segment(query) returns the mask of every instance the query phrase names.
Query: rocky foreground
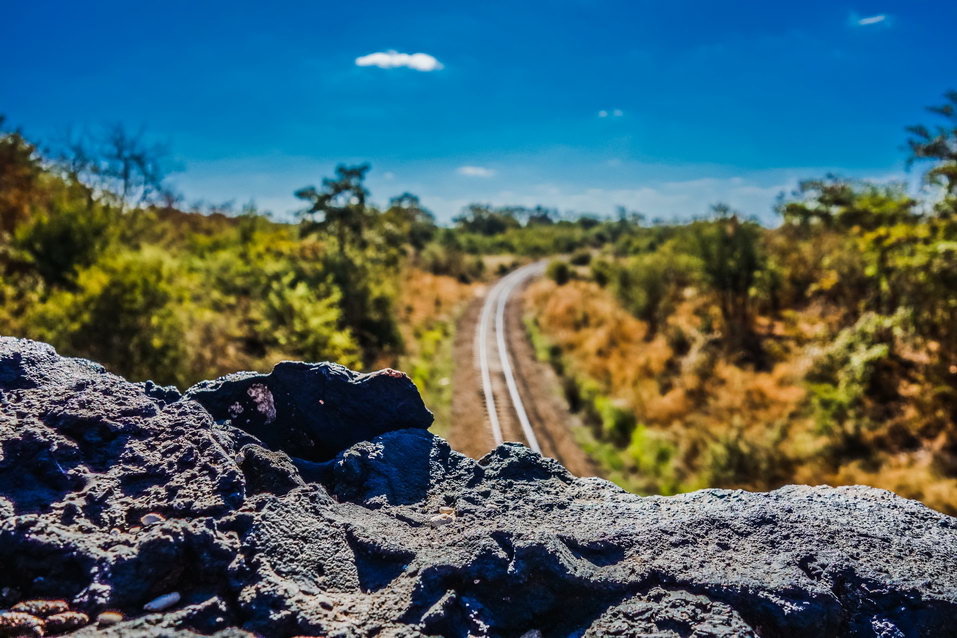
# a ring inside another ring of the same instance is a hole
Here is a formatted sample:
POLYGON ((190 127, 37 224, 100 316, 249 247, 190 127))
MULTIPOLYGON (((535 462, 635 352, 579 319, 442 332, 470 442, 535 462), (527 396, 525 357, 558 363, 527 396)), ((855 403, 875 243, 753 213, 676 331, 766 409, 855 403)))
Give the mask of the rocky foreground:
POLYGON ((513 443, 501 446, 477 462, 456 453, 426 429, 432 421, 411 381, 393 370, 364 376, 331 364, 281 363, 269 376, 242 372, 186 391, 124 381, 87 361, 60 357, 45 343, 0 338, 0 610, 0 635, 71 635, 370 636, 957 636, 957 520, 885 491, 862 487, 837 488, 792 486, 768 493, 710 490, 668 498, 633 496, 600 479, 577 479, 558 464, 513 443))

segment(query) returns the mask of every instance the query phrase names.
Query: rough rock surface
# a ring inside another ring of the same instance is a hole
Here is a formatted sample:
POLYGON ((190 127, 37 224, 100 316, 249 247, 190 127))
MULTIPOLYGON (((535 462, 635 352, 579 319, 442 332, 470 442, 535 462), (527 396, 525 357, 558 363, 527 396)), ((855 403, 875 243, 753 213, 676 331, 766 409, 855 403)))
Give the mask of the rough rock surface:
MULTIPOLYGON (((302 443, 279 437, 270 449, 264 421, 243 422, 225 399, 189 392, 211 410, 169 388, 129 383, 86 361, 58 357, 48 345, 2 338, 0 361, 0 609, 22 600, 60 598, 91 618, 106 610, 122 611, 125 620, 109 626, 86 625, 72 635, 369 636, 573 636, 957 636, 957 520, 890 493, 870 488, 787 487, 767 494, 712 489, 669 498, 631 496, 604 480, 575 478, 558 464, 513 443, 501 446, 476 463, 421 428, 422 412, 400 387, 347 374, 342 424, 388 432, 350 446, 323 463, 294 457, 281 448, 302 443), (383 391, 420 411, 407 422, 383 419, 383 391), (161 612, 144 612, 144 604, 175 591, 182 599, 161 612), (143 526, 142 516, 158 512, 164 520, 143 526), (456 511, 438 524, 439 507, 456 511)), ((236 377, 217 387, 258 407, 250 384, 265 383, 276 398, 282 386, 290 393, 273 404, 282 428, 319 428, 306 409, 279 414, 331 367, 285 366, 281 375, 236 377)), ((338 440, 311 429, 313 442, 338 440)))
POLYGON ((428 428, 434 420, 411 381, 404 373, 388 369, 369 374, 361 374, 334 363, 311 364, 287 361, 278 364, 269 375, 246 372, 235 373, 219 379, 200 383, 186 392, 186 398, 198 401, 218 422, 227 420, 258 438, 267 445, 304 459, 328 460, 347 447, 395 429, 428 428))

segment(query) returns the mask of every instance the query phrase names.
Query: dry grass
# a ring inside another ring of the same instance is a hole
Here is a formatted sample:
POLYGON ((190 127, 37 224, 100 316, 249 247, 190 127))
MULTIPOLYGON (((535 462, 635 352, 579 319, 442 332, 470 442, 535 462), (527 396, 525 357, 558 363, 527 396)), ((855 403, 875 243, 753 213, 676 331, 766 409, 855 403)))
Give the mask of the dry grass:
POLYGON ((435 415, 435 431, 442 436, 446 433, 451 415, 452 383, 452 347, 455 335, 456 319, 466 303, 475 296, 477 284, 464 284, 454 277, 433 274, 410 267, 402 277, 397 303, 400 315, 400 323, 406 352, 395 365, 409 374, 419 389, 427 406, 435 415))
MULTIPOLYGON (((624 310, 609 292, 589 281, 574 280, 563 286, 544 279, 528 288, 527 301, 542 335, 560 350, 564 376, 597 386, 604 396, 623 405, 634 414, 637 428, 627 446, 592 441, 591 448, 608 474, 624 486, 643 492, 670 492, 709 486, 767 490, 788 483, 829 484, 863 484, 888 489, 946 512, 957 512, 957 480, 942 475, 938 463, 955 444, 946 418, 938 416, 937 430, 922 404, 929 389, 917 379, 901 380, 899 401, 886 421, 863 433, 863 444, 869 452, 861 458, 849 456, 834 457, 833 441, 819 431, 810 407, 807 376, 835 321, 822 305, 774 321, 760 317, 756 324, 775 355, 767 370, 741 365, 721 350, 718 335, 703 334, 701 317, 708 312, 709 299, 689 293, 650 341, 647 326, 624 310), (673 336, 680 331, 684 343, 678 350, 673 336)), ((917 348, 902 353, 916 367, 927 363, 927 351, 917 348)))

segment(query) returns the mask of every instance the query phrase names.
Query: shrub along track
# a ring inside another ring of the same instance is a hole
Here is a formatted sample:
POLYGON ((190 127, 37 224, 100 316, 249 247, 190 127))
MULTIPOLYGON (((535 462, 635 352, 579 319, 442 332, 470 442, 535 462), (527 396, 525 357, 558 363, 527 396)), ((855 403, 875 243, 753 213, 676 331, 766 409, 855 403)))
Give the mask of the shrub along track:
POLYGON ((473 301, 461 318, 454 351, 455 369, 453 380, 453 417, 449 432, 449 441, 455 449, 475 458, 481 457, 496 445, 497 430, 503 440, 522 442, 561 462, 579 476, 595 475, 594 465, 575 441, 571 427, 578 421, 569 411, 559 391, 559 382, 552 369, 537 360, 523 325, 523 305, 520 295, 528 281, 541 274, 544 265, 537 263, 523 267, 490 286, 482 297, 473 301))

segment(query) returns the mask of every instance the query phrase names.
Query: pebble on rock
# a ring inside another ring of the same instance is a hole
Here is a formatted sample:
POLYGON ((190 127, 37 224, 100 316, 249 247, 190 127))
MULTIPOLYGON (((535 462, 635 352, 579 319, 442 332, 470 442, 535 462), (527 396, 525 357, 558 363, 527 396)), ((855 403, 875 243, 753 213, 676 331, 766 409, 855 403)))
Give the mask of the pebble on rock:
POLYGON ((147 526, 159 523, 164 521, 165 517, 158 513, 149 513, 141 517, 140 521, 143 526, 147 526))
POLYGON ((110 626, 122 622, 124 618, 122 613, 115 611, 107 611, 100 613, 97 617, 97 623, 101 626, 110 626))
POLYGON ((177 592, 172 592, 167 594, 160 596, 145 604, 143 608, 144 610, 149 612, 162 611, 171 607, 178 603, 182 596, 177 592))
POLYGON ((431 517, 429 522, 432 528, 436 528, 444 526, 451 523, 455 520, 455 517, 448 514, 441 514, 431 517))

